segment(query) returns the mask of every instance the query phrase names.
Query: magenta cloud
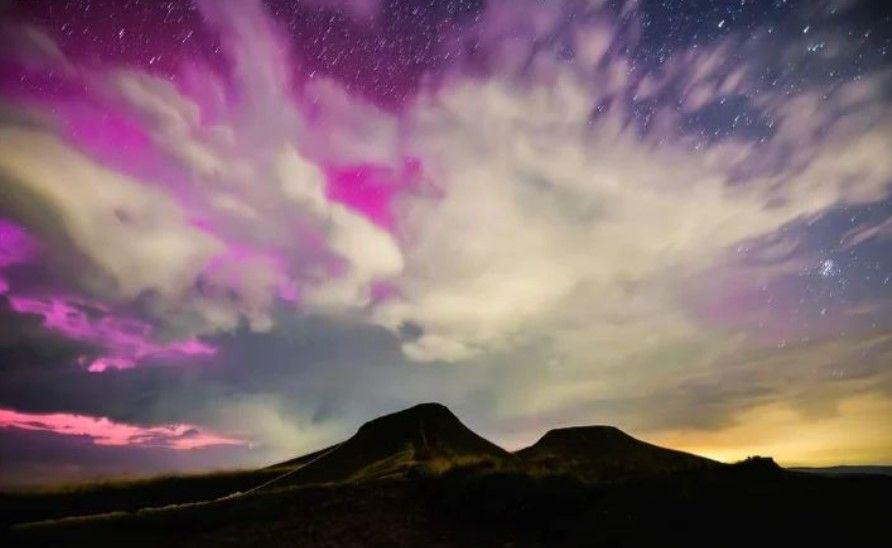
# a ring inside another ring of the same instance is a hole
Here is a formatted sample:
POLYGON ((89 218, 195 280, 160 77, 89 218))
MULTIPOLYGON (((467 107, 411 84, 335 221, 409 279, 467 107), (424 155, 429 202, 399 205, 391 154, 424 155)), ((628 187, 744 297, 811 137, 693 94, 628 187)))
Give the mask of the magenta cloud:
POLYGON ((153 342, 153 326, 149 323, 133 317, 115 315, 106 307, 99 303, 90 303, 74 298, 52 297, 43 299, 18 296, 12 296, 9 300, 12 310, 21 313, 35 314, 43 317, 45 327, 70 339, 95 345, 104 353, 100 357, 89 359, 85 357, 79 358, 90 372, 101 372, 111 369, 128 369, 147 359, 168 362, 186 362, 215 355, 217 351, 216 347, 195 338, 165 343, 153 342))
POLYGON ((352 1, 348 0, 184 0, 136 2, 126 11, 117 1, 11 3, 0 25, 0 326, 12 325, 0 394, 8 409, 64 411, 52 421, 7 414, 6 421, 142 444, 159 436, 190 437, 188 426, 159 431, 69 414, 104 415, 110 420, 197 422, 249 437, 270 461, 331 444, 363 418, 420 398, 467 406, 493 431, 533 438, 537 427, 608 420, 643 430, 729 425, 760 405, 781 405, 809 416, 836 408, 856 394, 888 393, 890 212, 892 170, 887 33, 854 12, 856 3, 788 3, 764 10, 753 2, 725 2, 732 14, 702 14, 695 6, 625 0, 352 1))
MULTIPOLYGON (((50 143, 65 155, 64 166, 44 167, 39 159, 6 167, 23 194, 3 209, 47 236, 51 266, 67 270, 84 294, 76 297, 64 288, 43 287, 37 292, 3 283, 12 311, 42 315, 46 327, 60 335, 97 346, 104 354, 84 364, 92 372, 130 368, 147 361, 170 362, 214 356, 216 347, 195 337, 233 329, 243 320, 255 329, 268 329, 276 306, 362 307, 383 298, 387 278, 400 272, 395 202, 418 186, 420 166, 416 159, 403 159, 393 150, 369 161, 331 150, 333 144, 347 148, 354 139, 350 127, 326 128, 332 108, 316 89, 312 108, 307 108, 299 85, 295 86, 285 43, 259 5, 251 2, 201 3, 207 34, 188 33, 188 41, 220 41, 227 68, 206 60, 206 48, 173 64, 168 58, 160 74, 154 60, 136 67, 96 64, 55 49, 55 55, 34 56, 33 51, 53 45, 52 40, 35 29, 20 35, 23 46, 2 52, 8 75, 2 79, 4 96, 23 109, 33 109, 55 137, 16 128, 16 138, 50 143), (64 224, 80 224, 83 230, 61 233, 48 217, 33 218, 34 196, 64 224), (329 140, 316 142, 305 129, 310 126, 329 140), (104 191, 97 186, 94 173, 107 183, 104 191), (146 202, 154 202, 155 212, 143 209, 146 202), (128 241, 126 230, 142 242, 128 241)), ((28 261, 18 226, 10 221, 3 225, 4 263, 28 261)), ((26 147, 5 152, 8 158, 30 154, 26 147)))
POLYGON ((12 199, 1 212, 40 238, 42 263, 71 281, 70 287, 23 288, 3 281, 13 311, 42 315, 48 329, 102 349, 104 355, 84 365, 95 373, 148 363, 213 359, 216 335, 246 326, 256 332, 273 328, 277 315, 300 309, 384 326, 397 334, 409 323, 418 337, 402 342, 407 356, 416 361, 458 361, 509 348, 532 333, 559 333, 582 341, 590 328, 635 340, 640 332, 662 331, 683 338, 727 309, 751 323, 766 311, 751 287, 716 284, 694 298, 677 294, 679 285, 723 261, 734 245, 842 204, 867 204, 885 196, 891 164, 881 158, 889 116, 874 80, 847 83, 826 98, 804 88, 794 95, 760 90, 756 53, 733 66, 727 63, 728 50, 755 51, 758 40, 735 36, 668 58, 658 71, 639 71, 627 50, 642 38, 630 15, 637 4, 578 3, 578 23, 564 26, 562 9, 536 2, 491 2, 467 27, 443 23, 442 40, 386 79, 392 100, 381 100, 376 82, 400 54, 374 50, 377 2, 351 3, 342 38, 303 34, 333 56, 325 73, 317 71, 308 45, 288 34, 300 19, 346 8, 344 2, 313 2, 289 20, 279 8, 259 2, 207 2, 159 22, 152 56, 140 58, 128 27, 105 29, 116 46, 100 52, 68 33, 31 28, 17 31, 18 47, 2 49, 1 90, 20 117, 4 125, 3 171, 12 199), (688 127, 704 106, 746 96, 766 121, 760 140, 716 137, 688 127), (629 286, 641 290, 631 304, 625 293, 629 286))
POLYGON ((188 424, 175 424, 163 426, 147 427, 138 426, 113 421, 107 418, 65 413, 27 413, 6 409, 0 409, 0 429, 15 429, 50 432, 58 435, 88 437, 95 445, 159 447, 177 450, 188 450, 217 445, 246 445, 244 441, 235 438, 220 436, 188 424))

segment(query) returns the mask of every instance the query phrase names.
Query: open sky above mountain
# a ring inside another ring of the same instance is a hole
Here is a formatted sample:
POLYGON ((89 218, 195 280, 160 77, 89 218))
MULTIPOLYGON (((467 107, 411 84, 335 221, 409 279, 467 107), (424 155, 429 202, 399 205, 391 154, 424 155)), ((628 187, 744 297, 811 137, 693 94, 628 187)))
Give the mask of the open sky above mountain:
POLYGON ((480 434, 511 449, 532 442, 550 427, 610 423, 646 440, 724 460, 769 453, 784 464, 881 463, 892 460, 892 8, 881 0, 735 0, 731 1, 513 0, 11 0, 0 7, 0 482, 49 481, 100 474, 267 464, 342 440, 369 418, 422 401, 442 401, 480 434))

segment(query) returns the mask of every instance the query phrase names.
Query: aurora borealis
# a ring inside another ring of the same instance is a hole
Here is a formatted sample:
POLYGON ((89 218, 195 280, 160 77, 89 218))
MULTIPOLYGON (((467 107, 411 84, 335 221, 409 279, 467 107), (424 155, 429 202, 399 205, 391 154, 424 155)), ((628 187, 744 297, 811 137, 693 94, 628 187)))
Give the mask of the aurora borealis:
POLYGON ((260 465, 333 443, 368 418, 421 401, 441 401, 492 440, 514 448, 558 424, 614 424, 647 439, 725 460, 769 453, 785 464, 885 463, 892 460, 892 12, 882 1, 361 0, 173 0, 12 0, 0 10, 0 482, 45 482, 116 474, 260 465))

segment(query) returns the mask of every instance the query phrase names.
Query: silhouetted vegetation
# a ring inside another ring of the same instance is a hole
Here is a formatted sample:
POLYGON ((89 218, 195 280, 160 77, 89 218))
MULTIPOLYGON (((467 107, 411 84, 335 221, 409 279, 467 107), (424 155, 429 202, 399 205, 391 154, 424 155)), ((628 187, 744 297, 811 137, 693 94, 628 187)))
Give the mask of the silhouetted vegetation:
POLYGON ((214 499, 253 487, 280 474, 274 470, 257 470, 259 471, 227 472, 210 474, 175 476, 69 485, 37 491, 0 493, 0 526, 15 523, 119 511, 133 511, 143 508, 214 499))
POLYGON ((861 475, 830 477, 784 470, 768 457, 754 457, 731 466, 647 444, 609 427, 578 428, 555 431, 530 448, 511 455, 476 435, 442 406, 421 406, 370 422, 345 443, 260 471, 100 484, 47 493, 2 495, 2 516, 6 529, 2 544, 53 545, 203 546, 208 545, 283 546, 737 546, 866 545, 884 537, 888 498, 892 493, 892 477, 861 475), (21 522, 110 511, 115 513, 26 524, 21 522), (267 485, 267 481, 287 472, 288 476, 267 485), (302 467, 313 467, 313 474, 301 475, 302 467))

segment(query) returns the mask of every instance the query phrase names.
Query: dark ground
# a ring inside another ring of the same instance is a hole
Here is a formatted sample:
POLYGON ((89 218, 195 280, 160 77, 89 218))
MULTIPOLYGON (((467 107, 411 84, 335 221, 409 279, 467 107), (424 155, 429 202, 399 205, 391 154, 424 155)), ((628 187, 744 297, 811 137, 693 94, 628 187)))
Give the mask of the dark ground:
MULTIPOLYGON (((827 477, 781 470, 768 463, 750 462, 721 468, 661 474, 614 482, 586 483, 569 476, 531 476, 526 474, 457 468, 442 475, 415 473, 360 483, 325 486, 286 487, 216 502, 6 528, 1 545, 66 546, 128 545, 133 546, 421 546, 881 546, 890 541, 889 512, 892 478, 880 476, 827 477)), ((40 499, 8 494, 1 500, 5 522, 56 516, 62 511, 49 494, 40 499)), ((225 475, 190 492, 196 497, 202 489, 219 492, 223 483, 244 479, 225 475)), ((131 507, 139 507, 147 487, 131 494, 131 507)), ((102 496, 94 492, 85 498, 95 507, 102 496)), ((69 495, 68 509, 77 508, 74 495, 69 495)))
POLYGON ((784 470, 766 457, 729 465, 640 441, 608 425, 554 429, 528 448, 510 454, 474 433, 441 404, 422 404, 369 421, 356 434, 340 444, 262 470, 88 485, 50 492, 0 494, 0 546, 242 546, 299 547, 408 546, 622 547, 627 546, 880 546, 890 544, 889 514, 892 476, 863 474, 830 475, 784 470))

